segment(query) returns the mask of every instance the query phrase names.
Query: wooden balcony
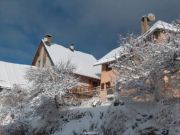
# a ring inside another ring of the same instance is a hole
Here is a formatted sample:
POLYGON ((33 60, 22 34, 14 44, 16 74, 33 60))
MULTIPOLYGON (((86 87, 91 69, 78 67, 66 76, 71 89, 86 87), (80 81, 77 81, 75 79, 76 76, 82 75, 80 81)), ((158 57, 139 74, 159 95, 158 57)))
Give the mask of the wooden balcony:
POLYGON ((95 96, 99 94, 99 87, 95 87, 83 86, 78 86, 78 87, 71 90, 71 93, 74 94, 78 95, 91 96, 89 97, 94 96, 95 96))

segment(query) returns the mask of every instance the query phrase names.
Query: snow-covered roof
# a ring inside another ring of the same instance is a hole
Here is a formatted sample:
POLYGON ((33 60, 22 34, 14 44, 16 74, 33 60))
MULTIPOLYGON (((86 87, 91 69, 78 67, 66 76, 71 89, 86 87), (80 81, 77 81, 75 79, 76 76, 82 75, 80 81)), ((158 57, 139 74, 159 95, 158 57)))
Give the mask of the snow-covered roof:
POLYGON ((94 65, 99 65, 110 62, 114 61, 115 59, 119 57, 120 54, 124 52, 124 48, 121 46, 119 47, 114 49, 107 54, 96 62, 94 65))
POLYGON ((75 73, 81 75, 90 77, 98 79, 100 78, 99 75, 101 71, 101 70, 100 66, 94 66, 94 64, 97 60, 96 59, 93 55, 81 52, 82 51, 75 51, 77 50, 71 51, 70 49, 58 44, 54 44, 54 43, 50 45, 46 45, 44 42, 45 47, 49 54, 51 59, 55 65, 59 63, 60 62, 67 62, 69 60, 74 66, 75 64, 76 69, 75 73))
POLYGON ((176 32, 180 31, 177 27, 173 25, 160 20, 155 23, 153 25, 150 29, 140 36, 139 38, 145 38, 156 30, 159 29, 161 29, 169 31, 176 32))
MULTIPOLYGON (((179 29, 175 26, 171 24, 167 23, 163 21, 160 20, 158 21, 146 32, 140 36, 139 35, 138 39, 145 38, 157 29, 162 29, 174 32, 176 32, 180 31, 180 29, 179 29)), ((117 48, 111 51, 103 57, 96 62, 95 65, 100 65, 104 63, 107 63, 113 61, 117 58, 119 57, 120 53, 123 53, 124 49, 124 48, 120 46, 120 47, 117 48)))
POLYGON ((24 86, 28 84, 25 78, 25 76, 27 69, 31 67, 31 66, 19 64, 10 63, 8 62, 0 61, 0 69, 1 67, 0 74, 0 86, 3 87, 8 88, 12 88, 14 84, 18 84, 19 85, 24 86))

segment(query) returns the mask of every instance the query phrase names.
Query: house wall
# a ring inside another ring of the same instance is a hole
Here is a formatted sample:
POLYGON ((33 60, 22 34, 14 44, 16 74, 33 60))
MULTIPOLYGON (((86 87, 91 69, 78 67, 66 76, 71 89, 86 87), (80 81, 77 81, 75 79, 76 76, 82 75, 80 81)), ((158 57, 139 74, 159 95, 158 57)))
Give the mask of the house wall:
POLYGON ((107 91, 108 87, 107 89, 107 83, 110 82, 110 87, 114 87, 115 86, 116 76, 116 71, 112 69, 108 69, 107 71, 107 68, 106 68, 108 64, 102 64, 101 80, 100 87, 100 97, 102 101, 106 101, 107 97, 107 93, 108 95, 107 91), (104 89, 103 90, 102 85, 104 85, 104 89))
POLYGON ((164 80, 164 87, 162 91, 162 96, 169 98, 180 98, 180 83, 179 85, 180 79, 180 70, 174 70, 174 72, 172 73, 167 73, 170 71, 166 70, 164 72, 163 82, 164 80))
POLYGON ((170 42, 169 41, 169 34, 171 34, 175 35, 175 33, 162 30, 159 30, 159 29, 155 31, 147 37, 147 41, 148 40, 152 42, 158 44, 162 44, 170 42))
POLYGON ((152 36, 153 36, 153 39, 152 39, 154 43, 159 44, 166 43, 168 40, 168 33, 164 31, 160 30, 158 30, 154 32, 152 36))

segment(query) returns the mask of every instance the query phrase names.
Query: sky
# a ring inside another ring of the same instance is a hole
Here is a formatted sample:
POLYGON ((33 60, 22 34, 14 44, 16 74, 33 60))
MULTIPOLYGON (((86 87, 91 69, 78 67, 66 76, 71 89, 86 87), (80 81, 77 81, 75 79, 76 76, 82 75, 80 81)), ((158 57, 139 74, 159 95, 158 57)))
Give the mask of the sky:
POLYGON ((68 47, 70 43, 75 43, 75 49, 81 51, 89 53, 93 55, 98 59, 102 57, 114 48, 119 46, 118 39, 119 41, 119 35, 126 35, 126 33, 131 33, 140 34, 140 20, 143 15, 147 15, 149 13, 154 13, 156 17, 156 21, 159 20, 170 22, 180 16, 180 0, 0 0, 0 61, 5 61, 24 64, 31 64, 39 43, 45 34, 51 34, 53 37, 53 42, 68 47))

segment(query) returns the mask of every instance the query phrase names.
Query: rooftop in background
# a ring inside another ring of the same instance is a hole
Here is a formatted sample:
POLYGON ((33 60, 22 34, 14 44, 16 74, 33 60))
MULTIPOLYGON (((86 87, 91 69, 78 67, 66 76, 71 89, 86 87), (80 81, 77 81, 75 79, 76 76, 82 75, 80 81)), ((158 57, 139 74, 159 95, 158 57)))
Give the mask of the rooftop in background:
POLYGON ((42 40, 43 44, 44 43, 47 50, 50 56, 52 61, 55 65, 59 63, 60 62, 65 62, 70 61, 74 66, 75 64, 76 69, 75 73, 81 75, 90 77, 98 79, 100 78, 100 73, 101 69, 100 66, 93 66, 96 61, 97 61, 95 57, 93 55, 89 54, 80 51, 76 51, 73 47, 73 51, 72 48, 67 48, 61 45, 53 43, 50 44, 52 45, 46 45, 44 41, 42 40))
POLYGON ((168 23, 160 20, 155 23, 153 25, 150 29, 140 36, 138 37, 141 38, 145 38, 150 34, 154 32, 155 30, 160 29, 169 31, 174 32, 180 32, 180 29, 173 25, 169 23, 168 23))
POLYGON ((14 84, 15 84, 19 85, 24 86, 28 84, 25 78, 25 76, 27 69, 31 67, 32 66, 27 65, 17 64, 1 61, 0 62, 1 71, 0 74, 0 86, 3 87, 8 88, 12 88, 14 84))
POLYGON ((124 49, 121 45, 120 47, 118 47, 114 49, 107 54, 96 62, 96 63, 93 64, 96 65, 100 65, 105 63, 114 61, 118 56, 119 58, 120 53, 123 53, 124 49))

